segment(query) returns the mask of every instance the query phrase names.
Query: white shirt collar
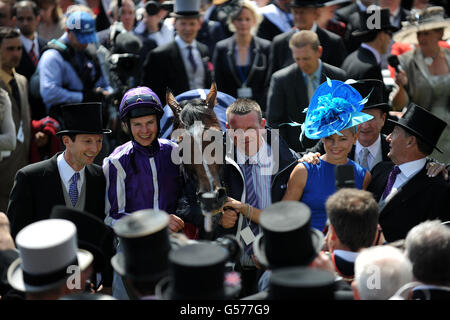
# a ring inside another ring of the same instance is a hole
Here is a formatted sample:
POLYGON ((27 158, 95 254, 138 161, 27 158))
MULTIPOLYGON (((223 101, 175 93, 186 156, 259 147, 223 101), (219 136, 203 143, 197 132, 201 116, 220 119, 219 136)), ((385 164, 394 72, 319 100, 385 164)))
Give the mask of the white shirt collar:
POLYGON ((426 162, 426 158, 421 158, 423 159, 420 159, 401 164, 399 167, 401 171, 408 179, 414 175, 418 172, 425 166, 426 162))
POLYGON ((381 62, 381 56, 377 50, 365 43, 363 43, 362 42, 361 47, 365 48, 373 53, 375 57, 378 64, 381 62))
MULTIPOLYGON (((265 140, 263 138, 263 142, 260 148, 257 153, 256 153, 252 156, 248 157, 251 164, 255 164, 259 166, 263 164, 268 164, 266 159, 269 159, 269 147, 265 140)), ((244 163, 247 158, 247 154, 246 156, 242 151, 237 148, 236 149, 236 155, 237 163, 241 165, 244 163)))
POLYGON ((367 7, 363 4, 362 3, 360 0, 357 0, 356 3, 358 6, 360 11, 366 11, 367 9, 367 7))
MULTIPOLYGON (((62 181, 66 184, 70 183, 70 181, 73 175, 76 171, 67 163, 64 157, 65 152, 62 152, 57 158, 57 163, 59 171, 62 181)), ((84 176, 85 167, 84 167, 79 171, 80 175, 80 180, 81 182, 84 176)))
POLYGON ((181 50, 182 50, 189 46, 190 44, 193 48, 197 48, 197 43, 195 39, 194 40, 191 44, 186 43, 184 40, 183 41, 179 35, 176 35, 175 38, 175 40, 181 50))
POLYGON ((360 144, 358 140, 357 139, 355 150, 355 155, 356 153, 359 157, 360 152, 363 148, 367 148, 369 151, 370 154, 374 159, 381 148, 381 136, 379 135, 376 141, 371 145, 367 147, 365 147, 360 144))
POLYGON ((355 262, 356 259, 359 254, 359 252, 356 252, 343 250, 335 249, 334 252, 335 256, 338 256, 343 259, 349 262, 355 262))
POLYGON ((21 41, 23 45, 26 52, 29 53, 30 49, 31 50, 33 42, 34 42, 35 47, 34 51, 37 52, 39 52, 38 43, 38 37, 36 32, 34 35, 34 40, 30 40, 30 39, 20 34, 21 41))

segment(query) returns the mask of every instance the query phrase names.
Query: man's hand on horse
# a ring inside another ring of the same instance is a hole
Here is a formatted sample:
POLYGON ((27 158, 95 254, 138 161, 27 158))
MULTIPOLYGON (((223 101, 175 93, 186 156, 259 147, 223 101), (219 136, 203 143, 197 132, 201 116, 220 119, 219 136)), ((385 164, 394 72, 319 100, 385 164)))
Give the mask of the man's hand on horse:
POLYGON ((170 214, 169 229, 172 232, 177 232, 184 228, 184 221, 177 216, 173 214, 170 214))
POLYGON ((226 202, 223 206, 223 210, 233 210, 237 213, 245 214, 247 212, 248 208, 247 204, 241 202, 229 197, 228 196, 226 202))
POLYGON ((317 164, 320 162, 320 158, 321 154, 317 152, 315 153, 310 152, 306 154, 303 157, 298 160, 298 162, 306 162, 310 164, 317 164))

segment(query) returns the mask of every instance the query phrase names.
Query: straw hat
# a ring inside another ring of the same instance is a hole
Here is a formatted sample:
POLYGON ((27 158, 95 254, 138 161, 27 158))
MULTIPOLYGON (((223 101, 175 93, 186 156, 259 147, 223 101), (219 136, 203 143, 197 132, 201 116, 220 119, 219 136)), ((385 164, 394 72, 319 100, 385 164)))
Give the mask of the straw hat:
POLYGON ((417 44, 417 32, 443 28, 444 30, 443 40, 446 40, 450 38, 450 18, 445 19, 444 16, 445 11, 443 7, 435 6, 424 9, 420 12, 413 10, 407 20, 407 21, 402 22, 402 29, 393 35, 393 41, 413 44, 417 44))

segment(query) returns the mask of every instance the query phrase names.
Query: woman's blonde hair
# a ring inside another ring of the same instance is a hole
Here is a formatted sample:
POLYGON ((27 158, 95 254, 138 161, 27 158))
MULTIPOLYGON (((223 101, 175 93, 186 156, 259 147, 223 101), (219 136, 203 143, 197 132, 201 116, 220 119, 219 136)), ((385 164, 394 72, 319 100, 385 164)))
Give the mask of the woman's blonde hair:
POLYGON ((256 6, 252 3, 250 1, 244 0, 239 5, 229 16, 227 22, 230 31, 234 33, 236 29, 233 23, 240 15, 243 9, 245 8, 249 10, 252 14, 255 20, 255 24, 252 28, 250 33, 255 34, 259 26, 263 19, 263 17, 258 11, 256 6))

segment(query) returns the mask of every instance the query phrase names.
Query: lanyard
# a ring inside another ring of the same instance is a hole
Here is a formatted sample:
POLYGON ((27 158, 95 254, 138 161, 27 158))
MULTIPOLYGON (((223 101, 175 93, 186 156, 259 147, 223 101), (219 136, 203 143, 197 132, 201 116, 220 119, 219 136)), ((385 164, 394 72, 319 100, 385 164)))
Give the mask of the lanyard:
POLYGON ((245 86, 245 84, 248 74, 249 66, 249 62, 251 58, 250 55, 250 48, 248 51, 246 62, 246 64, 242 66, 238 64, 239 60, 239 54, 238 49, 236 44, 235 47, 236 66, 239 73, 239 76, 243 86, 245 86))

